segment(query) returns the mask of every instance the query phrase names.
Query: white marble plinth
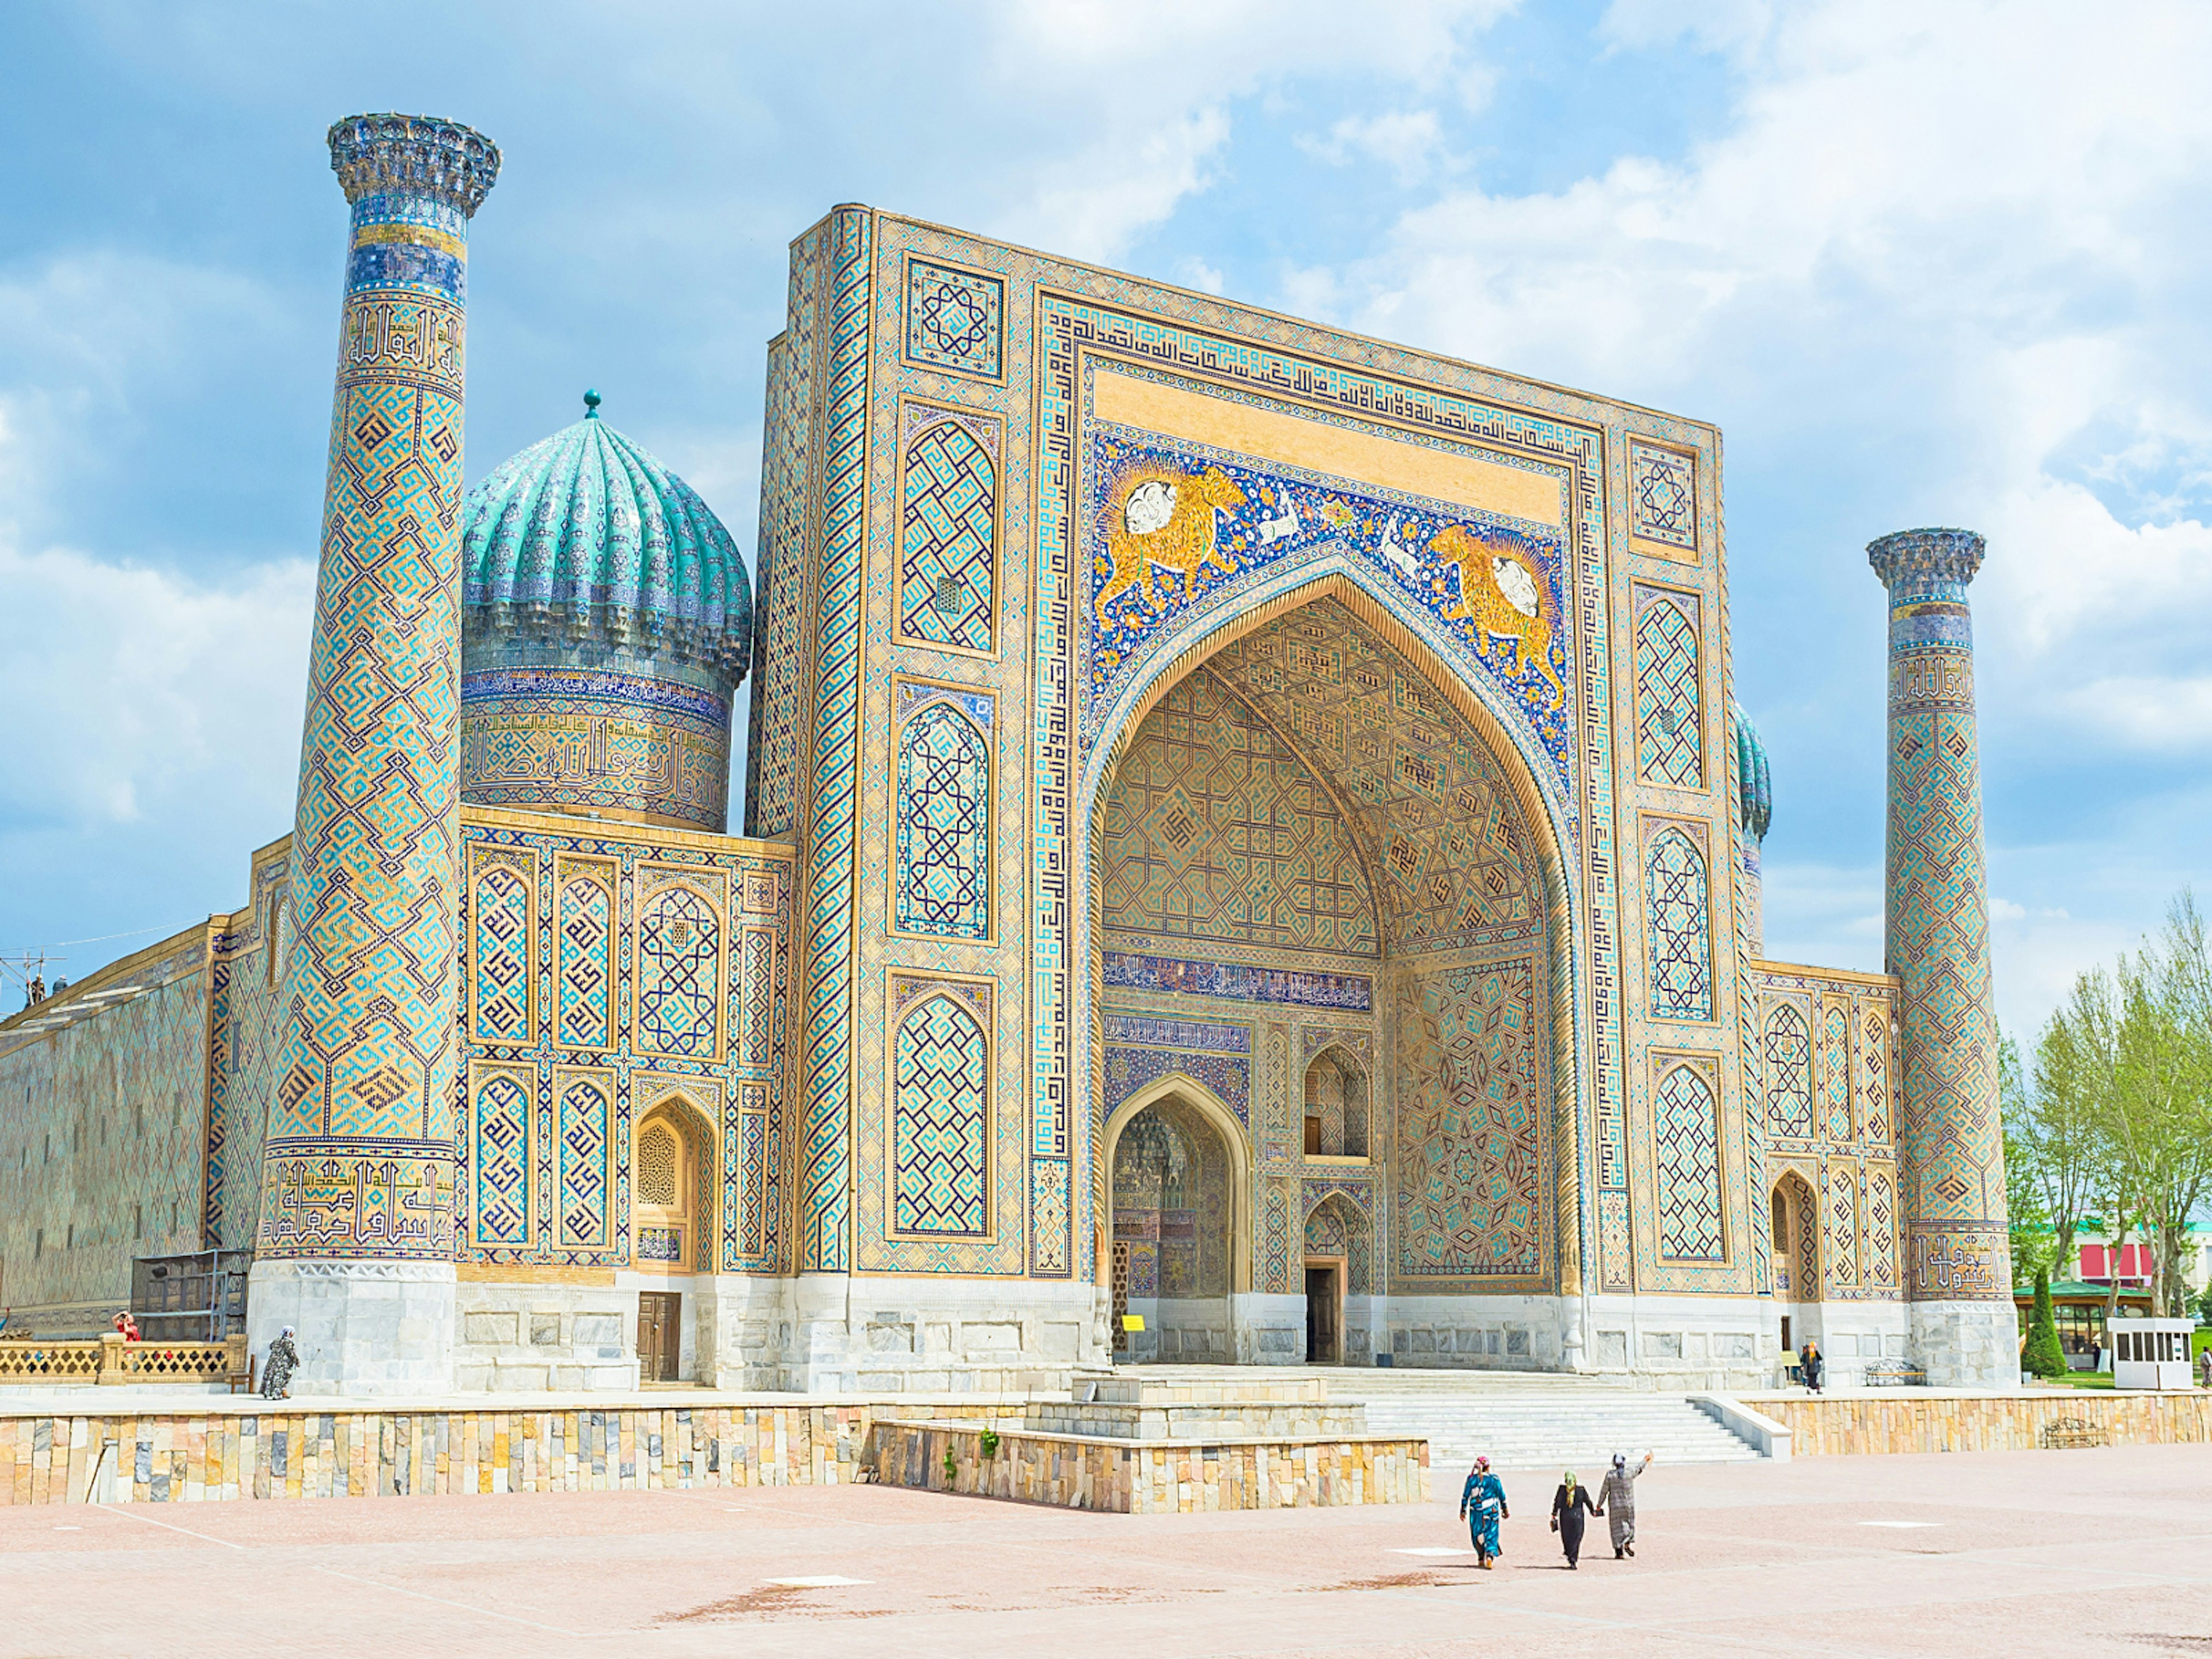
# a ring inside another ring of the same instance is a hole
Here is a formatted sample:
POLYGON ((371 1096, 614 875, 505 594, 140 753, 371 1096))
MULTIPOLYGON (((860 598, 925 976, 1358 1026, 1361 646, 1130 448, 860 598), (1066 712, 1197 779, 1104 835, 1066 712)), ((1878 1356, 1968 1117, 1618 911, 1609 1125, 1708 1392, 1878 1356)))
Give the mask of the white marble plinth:
POLYGON ((287 1260, 258 1260, 249 1277, 248 1331, 253 1355, 264 1369, 269 1344, 286 1325, 293 1328, 300 1363, 289 1387, 293 1395, 366 1396, 451 1393, 455 1385, 456 1273, 448 1262, 287 1260))
POLYGON ((1929 1386, 2013 1391, 2020 1387, 2018 1315, 2009 1301, 1917 1301, 1910 1304, 1911 1357, 1926 1370, 1929 1386))

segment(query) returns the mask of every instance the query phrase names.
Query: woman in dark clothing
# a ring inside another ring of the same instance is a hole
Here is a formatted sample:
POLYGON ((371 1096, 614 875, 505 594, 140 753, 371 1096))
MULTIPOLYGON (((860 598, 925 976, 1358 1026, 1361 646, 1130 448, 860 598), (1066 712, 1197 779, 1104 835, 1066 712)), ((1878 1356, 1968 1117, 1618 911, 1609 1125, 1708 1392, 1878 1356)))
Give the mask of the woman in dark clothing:
POLYGON ((1578 1559, 1587 1517, 1603 1514, 1593 1503, 1589 1490, 1579 1486, 1573 1473, 1568 1470, 1556 1492, 1553 1507, 1552 1528, 1559 1534, 1570 1570, 1578 1569, 1578 1559))
POLYGON ((275 1400, 289 1397, 289 1381, 299 1362, 295 1346, 294 1328, 286 1325, 270 1346, 259 1392, 264 1399, 275 1400))

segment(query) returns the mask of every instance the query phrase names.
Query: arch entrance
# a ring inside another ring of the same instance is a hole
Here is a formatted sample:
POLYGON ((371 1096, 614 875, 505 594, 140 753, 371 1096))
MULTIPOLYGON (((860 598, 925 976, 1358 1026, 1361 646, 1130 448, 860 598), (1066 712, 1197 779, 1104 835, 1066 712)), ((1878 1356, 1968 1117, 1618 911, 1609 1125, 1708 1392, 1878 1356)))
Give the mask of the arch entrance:
POLYGON ((1144 1230, 1200 1225, 1161 1199, 1171 1156, 1190 1166, 1203 1138, 1170 1110, 1101 1140, 1099 1263, 1114 1285, 1115 1313, 1144 1318, 1146 1332, 1115 1330, 1123 1358, 1365 1359, 1391 1349, 1397 1324, 1450 1329, 1449 1352, 1565 1362, 1574 1319, 1563 1301, 1547 1347, 1485 1326, 1479 1298, 1509 1296, 1523 1322, 1529 1299, 1578 1293, 1582 1231, 1571 1019, 1554 1018, 1551 999, 1567 943, 1558 843, 1534 777, 1492 714, 1423 641, 1349 578, 1332 576, 1222 626, 1135 700, 1097 775, 1089 854, 1096 1086, 1101 1119, 1122 1123, 1133 1089, 1172 1071, 1203 1082, 1257 1171, 1225 1212, 1252 1264, 1248 1291, 1231 1285, 1226 1331, 1214 1312, 1145 1304, 1170 1240, 1144 1230))
POLYGON ((1106 1218, 1111 1278, 1114 1350, 1117 1360, 1226 1364, 1237 1357, 1232 1298, 1249 1284, 1248 1200, 1249 1162, 1235 1117, 1211 1092, 1187 1078, 1170 1076, 1116 1113, 1109 1125, 1104 1154, 1110 1174, 1106 1218))
POLYGON ((1774 1300, 1778 1305, 1778 1334, 1784 1352, 1792 1352, 1809 1337, 1820 1341, 1822 1294, 1818 1247, 1819 1226, 1818 1210, 1813 1189, 1802 1176, 1793 1170, 1783 1175, 1771 1188, 1769 1203, 1774 1300))

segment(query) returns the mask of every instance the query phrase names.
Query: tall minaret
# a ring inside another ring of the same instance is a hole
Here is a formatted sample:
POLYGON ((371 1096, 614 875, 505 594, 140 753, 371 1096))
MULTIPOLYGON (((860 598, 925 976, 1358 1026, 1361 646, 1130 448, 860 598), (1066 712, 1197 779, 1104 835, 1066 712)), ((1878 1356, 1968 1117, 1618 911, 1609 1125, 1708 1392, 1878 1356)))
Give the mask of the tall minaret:
POLYGON ((383 1393, 450 1388, 454 1330, 454 1098, 457 1068, 459 591, 466 231, 500 167, 497 148, 470 129, 442 119, 386 114, 348 118, 329 130, 332 163, 352 210, 289 900, 292 921, 283 1042, 268 1123, 250 1324, 258 1349, 283 1325, 295 1326, 301 1367, 295 1393, 383 1393))
POLYGON ((1969 609, 1966 592, 1984 555, 1983 537, 1960 530, 1934 529, 1892 533, 1869 544, 1870 563, 1889 592, 1887 968, 1902 980, 1902 1085, 1899 1157, 1913 1344, 1933 1385, 1990 1387, 2018 1384, 2017 1335, 2012 1298, 1969 609))

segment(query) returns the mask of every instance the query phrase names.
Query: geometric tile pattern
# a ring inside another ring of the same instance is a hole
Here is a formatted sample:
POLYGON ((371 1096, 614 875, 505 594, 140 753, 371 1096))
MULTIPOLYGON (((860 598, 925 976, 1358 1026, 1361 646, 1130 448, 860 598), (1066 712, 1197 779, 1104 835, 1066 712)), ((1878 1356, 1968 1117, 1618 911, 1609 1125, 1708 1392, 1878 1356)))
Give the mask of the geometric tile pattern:
POLYGON ((1311 764, 1344 804, 1348 841, 1377 874, 1375 922, 1396 952, 1518 944, 1540 935, 1545 911, 1536 845, 1503 768, 1486 741, 1425 677, 1334 598, 1301 608, 1232 642, 1206 668, 1311 764))
POLYGON ((1712 1090, 1696 1066, 1678 1063, 1665 1073, 1655 1094, 1655 1147, 1662 1255, 1674 1260, 1720 1262, 1726 1259, 1723 1237, 1722 1175, 1717 1102, 1712 1090))
POLYGON ((458 670, 466 222, 497 174, 496 150, 452 124, 382 117, 332 130, 332 153, 353 211, 292 860, 292 903, 299 930, 288 991, 289 1029, 266 1148, 259 1251, 269 1257, 452 1257, 456 1248, 454 1113, 459 1049, 458 670), (382 158, 405 155, 415 177, 384 176, 382 158))
POLYGON ((1851 1075, 1849 1061, 1849 1018, 1843 1006, 1831 1002, 1822 1012, 1821 1066, 1821 1093, 1824 1104, 1824 1134, 1832 1142, 1847 1142, 1852 1138, 1851 1075))
POLYGON ((530 1041, 533 903, 529 881, 509 863, 478 864, 471 896, 472 944, 472 1040, 484 1043, 527 1045, 530 1041))
POLYGON ((1832 1290, 1854 1287, 1858 1281, 1857 1248, 1861 1228, 1855 1168, 1846 1162, 1831 1161, 1822 1171, 1827 1197, 1824 1218, 1824 1237, 1827 1284, 1832 1290))
POLYGON ((611 1104, 603 1087, 594 1080, 580 1079, 568 1082, 561 1093, 558 1113, 560 1188, 557 1203, 559 1243, 562 1248, 604 1248, 608 1243, 611 1195, 608 1175, 610 1126, 612 1120, 611 1104))
POLYGON ((703 851, 654 830, 571 819, 574 832, 508 828, 464 807, 462 830, 472 873, 480 876, 495 858, 526 876, 536 905, 535 1005, 555 1012, 537 1023, 534 1046, 471 1042, 471 1113, 489 1069, 511 1073, 532 1094, 527 1176, 532 1223, 514 1243, 486 1243, 478 1216, 483 1158, 472 1115, 460 1147, 472 1261, 531 1267, 618 1268, 631 1261, 629 1188, 633 1121, 679 1100, 689 1103, 672 1120, 696 1146, 690 1161, 700 1191, 688 1196, 683 1235, 690 1258, 726 1271, 790 1272, 789 1181, 793 1144, 786 1063, 793 939, 791 862, 753 850, 703 851), (744 892, 744 926, 731 928, 725 919, 735 884, 744 892), (702 1255, 719 1243, 726 1254, 716 1262, 702 1255))
POLYGON ((988 1237, 990 1227, 988 1134, 990 1042, 987 1029, 962 998, 948 991, 923 998, 908 1007, 895 1036, 891 1155, 893 1230, 901 1234, 975 1238, 988 1237))
POLYGON ((1315 1206, 1305 1219, 1303 1247, 1307 1256, 1338 1256, 1346 1261, 1344 1291, 1348 1295, 1364 1295, 1371 1293, 1371 1225, 1367 1218, 1343 1197, 1333 1195, 1315 1206))
POLYGON ((1898 1131, 1903 1210, 1909 1223, 1905 1288, 1915 1298, 2006 1300, 2011 1296, 2005 1224, 2006 1190, 1996 1086, 1996 1030, 1990 968, 1989 919, 1975 715, 1972 623, 1966 594, 1984 553, 1982 538, 1962 531, 1937 530, 1892 534, 1869 545, 1869 562, 1888 591, 1889 611, 1887 956, 1902 984, 1903 1074, 1898 1131))
POLYGON ((906 294, 905 356, 921 365, 996 380, 1001 374, 1004 284, 999 278, 914 260, 908 264, 906 294))
POLYGON ((847 1271, 852 1243, 849 1150, 853 1103, 853 915, 860 728, 860 687, 872 217, 861 210, 842 210, 830 221, 831 299, 823 428, 820 444, 819 589, 815 607, 813 773, 808 802, 805 986, 805 1031, 798 1227, 804 1271, 847 1271))
POLYGON ((1638 588, 1642 608, 1635 629, 1638 773, 1646 781, 1692 789, 1703 783, 1701 742, 1702 724, 1697 627, 1682 607, 1695 605, 1695 599, 1672 595, 1656 596, 1638 588))
POLYGON ((1283 738, 1212 674, 1202 670, 1170 690, 1147 717, 1116 769, 1095 859, 1103 927, 1158 938, 1376 955, 1375 917, 1358 854, 1331 795, 1283 738))
POLYGON ((715 906, 690 884, 671 884, 641 905, 637 933, 637 1047, 640 1053, 690 1058, 715 1058, 719 1048, 721 978, 720 921, 715 906))
POLYGON ((1868 1010, 1861 1026, 1861 1134, 1869 1141, 1887 1142, 1891 1137, 1888 1095, 1887 1020, 1880 1010, 1868 1010))
POLYGON ((1632 531, 1634 535, 1693 552, 1697 548, 1694 459, 1692 456, 1632 441, 1629 447, 1629 495, 1632 531))
POLYGON ((1704 856, 1683 829, 1669 824, 1650 839, 1646 860, 1648 958, 1651 1016, 1657 1018, 1707 1021, 1713 1018, 1708 877, 1704 856))
POLYGON ((530 1147, 532 1113, 529 1087, 513 1073, 497 1072, 484 1075, 476 1089, 474 1135, 474 1241, 490 1246, 527 1245, 531 1237, 530 1147))
POLYGON ((556 1046, 567 1049, 605 1048, 611 1045, 613 985, 611 866, 586 866, 573 875, 566 866, 559 890, 556 980, 558 1011, 556 1046))
POLYGON ((1893 1176, 1885 1167, 1869 1164, 1867 1170, 1867 1279, 1875 1289, 1894 1291, 1898 1284, 1896 1251, 1896 1218, 1893 1176))
POLYGON ((990 818, 994 699, 983 694, 955 694, 902 682, 901 691, 927 697, 917 711, 901 715, 897 745, 893 925, 897 931, 968 939, 983 939, 990 936, 990 818))
POLYGON ((1763 1036, 1763 1060, 1766 1082, 1765 1126, 1769 1136, 1808 1139, 1813 1136, 1810 1037, 1802 1012, 1796 1004, 1784 1001, 1772 1006, 1766 1019, 1763 1036))
POLYGON ((1533 1278, 1545 1272, 1547 1235, 1542 1098, 1534 962, 1521 959, 1420 975, 1407 987, 1398 1017, 1400 1073, 1397 1122, 1395 1281, 1406 1291, 1438 1279, 1500 1277, 1533 1278))
POLYGON ((933 422, 908 441, 905 452, 898 629, 902 637, 926 644, 988 653, 994 647, 997 422, 974 422, 920 405, 908 408, 908 419, 933 422))
POLYGON ((472 669, 462 681, 462 767, 467 799, 474 804, 534 810, 550 807, 652 813, 717 834, 726 828, 731 707, 727 696, 678 681, 620 673, 604 667, 496 666, 472 669))

